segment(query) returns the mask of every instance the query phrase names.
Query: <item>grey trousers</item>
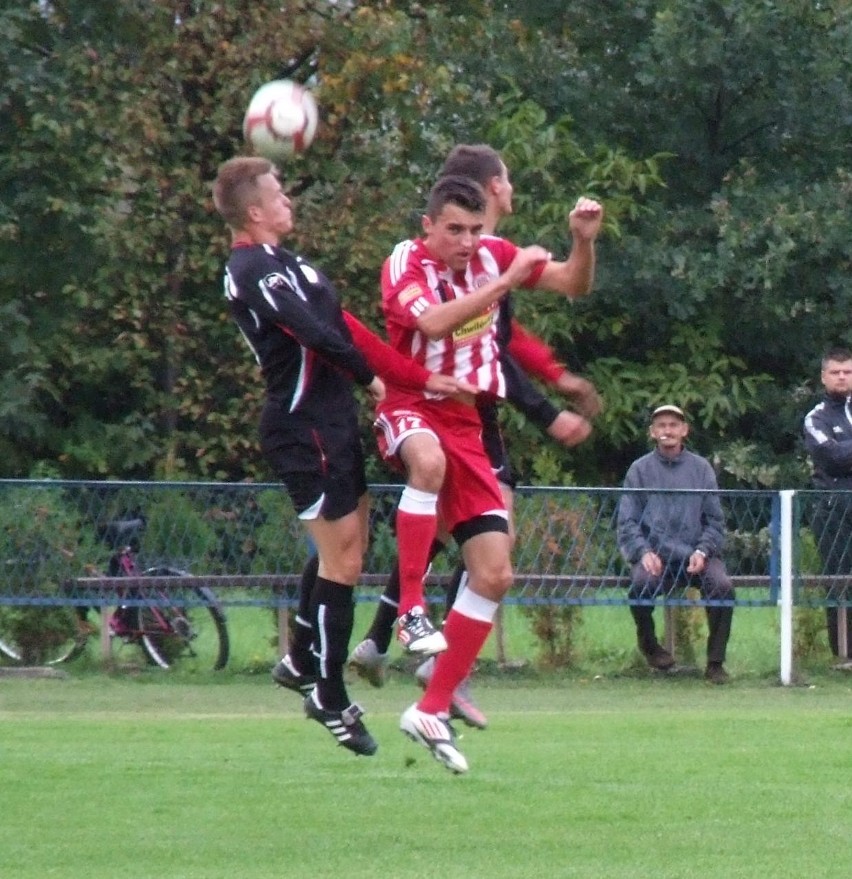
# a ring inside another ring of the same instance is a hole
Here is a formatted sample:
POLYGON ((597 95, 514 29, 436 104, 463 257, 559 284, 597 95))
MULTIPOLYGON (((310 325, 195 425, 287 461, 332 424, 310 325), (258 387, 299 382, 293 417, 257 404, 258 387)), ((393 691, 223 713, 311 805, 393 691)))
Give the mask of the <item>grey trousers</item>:
MULTIPOLYGON (((669 561, 661 576, 654 576, 647 573, 640 563, 633 564, 631 571, 631 586, 628 592, 629 599, 647 599, 658 598, 689 586, 696 586, 705 600, 735 600, 735 591, 723 561, 718 558, 708 558, 703 573, 696 575, 688 574, 685 569, 686 562, 669 561)), ((706 608, 708 627, 707 662, 724 663, 732 626, 733 606, 711 606, 706 608)), ((630 608, 636 627, 638 645, 643 654, 650 655, 660 646, 656 636, 652 605, 631 605, 630 608)))

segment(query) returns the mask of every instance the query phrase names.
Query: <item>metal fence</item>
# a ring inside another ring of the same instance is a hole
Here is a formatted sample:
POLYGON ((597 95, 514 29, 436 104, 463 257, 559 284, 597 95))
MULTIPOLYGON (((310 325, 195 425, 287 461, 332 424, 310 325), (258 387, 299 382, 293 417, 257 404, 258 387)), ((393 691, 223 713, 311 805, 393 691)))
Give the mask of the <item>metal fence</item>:
MULTIPOLYGON (((161 573, 180 571, 208 581, 223 605, 286 606, 295 600, 299 575, 311 549, 281 485, 265 484, 0 480, 0 605, 113 605, 116 582, 110 576, 110 560, 120 542, 132 541, 140 570, 161 573), (120 531, 115 523, 143 525, 120 531)), ((520 487, 514 500, 517 541, 514 554, 516 580, 507 601, 524 604, 625 604, 628 569, 617 549, 615 519, 623 489, 520 487)), ((790 551, 793 603, 802 606, 848 605, 852 569, 852 499, 813 491, 793 493, 790 551)), ((724 558, 737 586, 737 606, 768 606, 777 603, 781 581, 781 493, 765 491, 719 491, 728 531, 724 558)), ((364 567, 362 597, 372 599, 389 572, 395 555, 394 516, 400 485, 372 485, 371 541, 364 567)), ((457 562, 453 550, 436 559, 428 584, 434 593, 457 562)), ((696 598, 671 591, 653 600, 695 605, 696 598)), ((193 591, 170 579, 169 589, 183 601, 193 602, 193 591)))
MULTIPOLYGON (((286 610, 296 602, 301 571, 312 549, 283 489, 279 484, 246 484, 0 480, 0 612, 13 615, 14 607, 150 607, 247 606, 278 608, 279 644, 285 650, 287 637, 286 610)), ((736 588, 736 599, 703 598, 676 580, 652 595, 628 596, 629 570, 617 547, 616 513, 626 489, 520 487, 515 496, 515 580, 506 603, 543 606, 655 604, 665 608, 669 636, 675 607, 720 604, 778 608, 780 627, 780 673, 782 684, 792 682, 793 607, 824 607, 836 619, 839 656, 849 656, 847 619, 852 579, 852 493, 740 491, 716 491, 725 518, 725 561, 736 588)), ((395 558, 394 514, 401 489, 398 485, 372 485, 371 537, 358 599, 376 599, 395 558)), ((426 582, 429 599, 437 601, 457 559, 453 551, 438 557, 426 582)), ((104 658, 110 654, 110 626, 100 627, 104 658)), ((636 490, 673 496, 688 492, 636 490)))

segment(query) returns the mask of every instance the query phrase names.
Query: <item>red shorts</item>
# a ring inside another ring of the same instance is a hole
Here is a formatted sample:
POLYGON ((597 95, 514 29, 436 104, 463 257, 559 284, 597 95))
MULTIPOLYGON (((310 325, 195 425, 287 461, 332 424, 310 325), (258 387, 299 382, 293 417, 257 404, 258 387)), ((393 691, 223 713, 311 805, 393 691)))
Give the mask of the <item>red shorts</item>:
POLYGON ((413 433, 426 432, 436 436, 446 458, 446 476, 438 499, 438 513, 445 527, 451 531, 459 524, 486 514, 495 514, 508 517, 499 486, 483 444, 481 419, 475 407, 446 399, 433 401, 424 399, 408 404, 406 408, 385 408, 380 405, 375 426, 380 453, 384 459, 399 469, 402 465, 397 456, 402 441, 413 433))

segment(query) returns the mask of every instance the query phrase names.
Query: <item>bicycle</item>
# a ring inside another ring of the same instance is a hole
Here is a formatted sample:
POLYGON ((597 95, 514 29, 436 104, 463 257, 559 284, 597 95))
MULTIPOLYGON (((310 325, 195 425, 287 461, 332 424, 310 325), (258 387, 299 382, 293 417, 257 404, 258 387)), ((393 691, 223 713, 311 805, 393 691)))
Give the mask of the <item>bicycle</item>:
MULTIPOLYGON (((106 620, 112 642, 140 648, 149 663, 167 670, 179 663, 205 669, 221 670, 228 662, 230 646, 226 618, 212 591, 204 586, 188 587, 194 598, 190 603, 170 595, 163 585, 133 585, 125 588, 117 587, 115 594, 119 605, 106 620)), ((84 653, 90 637, 99 632, 99 627, 89 619, 90 607, 68 607, 44 608, 45 614, 52 611, 61 621, 48 632, 41 632, 37 651, 7 624, 8 614, 0 614, 0 654, 5 660, 20 664, 36 661, 44 665, 54 665, 72 661, 84 653)), ((146 526, 143 516, 109 522, 102 530, 101 537, 114 549, 106 571, 107 577, 186 577, 189 572, 166 566, 155 566, 139 571, 136 558, 139 536, 146 526)), ((73 591, 74 585, 72 581, 66 588, 73 591)))

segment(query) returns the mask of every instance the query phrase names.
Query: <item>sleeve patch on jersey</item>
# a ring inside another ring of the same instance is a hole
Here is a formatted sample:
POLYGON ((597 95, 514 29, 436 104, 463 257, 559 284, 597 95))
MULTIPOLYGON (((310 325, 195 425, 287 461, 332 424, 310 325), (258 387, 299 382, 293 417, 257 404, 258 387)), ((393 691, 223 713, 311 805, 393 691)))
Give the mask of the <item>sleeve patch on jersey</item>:
POLYGON ((432 304, 425 298, 421 297, 409 308, 409 312, 416 318, 420 317, 432 304))
POLYGON ((402 308, 412 301, 418 298, 422 294, 422 290, 417 284, 411 284, 404 288, 398 295, 398 302, 402 308))

